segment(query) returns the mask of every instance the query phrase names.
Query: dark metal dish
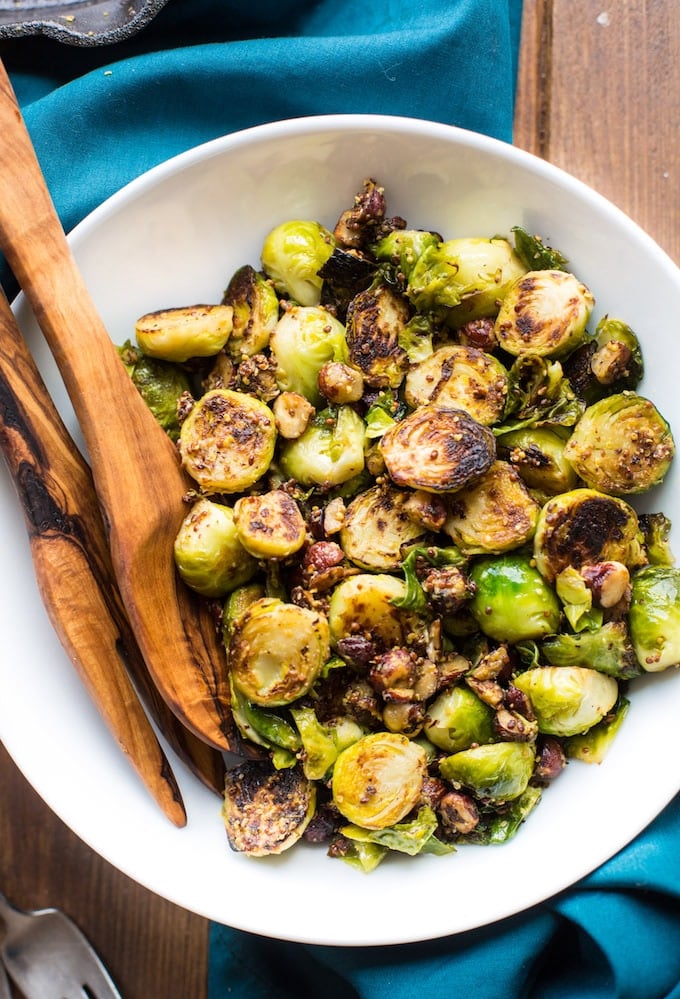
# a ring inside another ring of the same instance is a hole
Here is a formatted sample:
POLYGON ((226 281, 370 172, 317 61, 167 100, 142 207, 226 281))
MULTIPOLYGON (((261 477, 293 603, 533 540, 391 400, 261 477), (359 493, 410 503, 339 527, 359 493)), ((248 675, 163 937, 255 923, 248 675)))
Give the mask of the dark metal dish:
POLYGON ((146 25, 168 1, 166 0, 71 0, 65 3, 54 0, 0 0, 0 38, 18 38, 30 35, 44 35, 62 43, 80 46, 93 46, 119 42, 133 35, 146 25))

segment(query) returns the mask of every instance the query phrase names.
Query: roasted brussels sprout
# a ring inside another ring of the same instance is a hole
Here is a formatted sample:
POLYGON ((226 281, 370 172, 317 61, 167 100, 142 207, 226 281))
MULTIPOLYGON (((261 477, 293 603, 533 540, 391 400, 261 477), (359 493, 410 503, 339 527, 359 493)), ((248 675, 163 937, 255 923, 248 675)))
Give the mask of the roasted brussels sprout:
POLYGON ((277 706, 286 705, 307 693, 319 675, 330 654, 328 622, 322 614, 272 597, 266 597, 252 603, 233 625, 228 648, 228 659, 231 676, 235 685, 249 701, 262 706, 277 706))
POLYGON ((568 433, 585 411, 585 403, 577 397, 564 373, 561 362, 548 359, 534 353, 518 355, 508 371, 508 394, 505 412, 501 426, 494 428, 498 435, 530 427, 566 428, 568 433))
POLYGON ((238 536, 244 548, 254 557, 277 559, 285 558, 300 549, 306 541, 306 527, 304 519, 296 502, 290 495, 281 490, 274 490, 267 493, 242 497, 234 504, 234 522, 238 536))
POLYGON ((230 306, 233 311, 233 329, 226 346, 226 351, 232 359, 238 362, 244 357, 250 357, 259 353, 268 346, 270 336, 279 318, 279 302, 272 283, 250 265, 244 265, 236 271, 230 280, 223 297, 223 304, 230 306))
POLYGON ((300 766, 276 771, 268 761, 247 761, 227 771, 222 814, 228 841, 232 850, 256 857, 280 854, 300 839, 314 814, 316 806, 316 785, 305 777, 300 766))
POLYGON ((618 684, 614 678, 596 670, 579 666, 553 666, 531 668, 513 679, 514 685, 528 696, 537 719, 540 732, 548 735, 573 736, 586 731, 602 720, 615 705, 618 697, 618 684))
POLYGON ((440 762, 439 768, 443 777, 472 790, 481 798, 496 801, 504 801, 516 799, 526 790, 533 771, 536 753, 534 745, 524 742, 499 742, 470 748, 446 758, 440 762))
POLYGON ((565 446, 565 455, 583 481, 593 488, 615 495, 621 495, 641 493, 660 483, 668 470, 674 454, 674 442, 669 425, 651 401, 633 393, 624 392, 604 398, 586 409, 565 446))
POLYGON ((319 304, 322 285, 318 272, 333 251, 335 240, 331 232, 314 220, 290 220, 277 225, 265 238, 261 253, 261 262, 266 275, 272 280, 277 293, 287 295, 302 306, 314 306, 319 304))
POLYGON ((224 347, 232 331, 232 308, 226 305, 199 305, 162 310, 146 314, 138 319, 135 325, 136 340, 143 353, 149 356, 172 362, 184 362, 194 357, 207 357, 215 355, 224 347))
POLYGON ((334 590, 331 597, 328 614, 332 644, 336 646, 347 636, 366 636, 379 648, 387 648, 404 645, 412 618, 398 609, 394 602, 405 596, 406 586, 403 580, 390 575, 365 573, 352 576, 342 581, 334 590))
POLYGON ((281 391, 299 393, 315 406, 321 403, 323 398, 318 385, 319 374, 328 361, 346 361, 348 356, 345 327, 333 316, 323 308, 311 306, 297 306, 286 310, 277 323, 270 337, 270 348, 277 365, 276 372, 277 381, 281 391))
POLYGON ((432 405, 419 406, 412 414, 387 429, 381 440, 381 448, 388 474, 395 484, 437 493, 454 491, 473 481, 490 468, 495 458, 496 448, 493 433, 473 419, 464 410, 439 408, 432 405))
POLYGON ((359 415, 349 406, 345 405, 333 410, 324 410, 316 416, 298 439, 285 441, 280 448, 279 459, 280 467, 285 475, 296 480, 303 485, 337 486, 348 481, 363 471, 365 458, 364 453, 365 426, 359 415))
POLYGON ((470 570, 470 578, 476 589, 468 607, 483 633, 498 641, 515 643, 544 637, 556 633, 559 627, 561 610, 559 601, 553 589, 547 584, 528 556, 515 554, 479 559, 470 570))
POLYGON ((397 388, 402 382, 408 366, 407 352, 399 345, 400 335, 409 320, 410 312, 408 301, 387 285, 378 283, 355 296, 348 307, 346 323, 349 360, 362 374, 366 384, 379 388, 397 388))
POLYGON ((190 382, 185 372, 176 365, 137 353, 137 360, 129 368, 132 380, 144 400, 158 422, 172 440, 176 441, 179 435, 180 426, 178 409, 181 397, 190 391, 190 382))
POLYGON ((494 741, 493 710, 472 691, 465 686, 453 686, 444 691, 428 706, 422 733, 438 748, 448 753, 456 753, 467 749, 476 744, 485 744, 494 741))
POLYGON ((495 461, 487 471, 474 483, 458 490, 449 500, 449 512, 443 529, 451 538, 456 546, 466 555, 490 553, 499 554, 520 547, 533 537, 540 508, 530 494, 518 472, 507 462, 495 461))
POLYGON ((174 543, 174 557, 180 576, 188 586, 207 597, 220 597, 241 586, 252 578, 257 570, 257 563, 241 544, 234 521, 233 511, 228 507, 205 498, 197 500, 182 522, 174 543))
POLYGON ((670 543, 671 522, 665 514, 657 512, 639 515, 639 524, 643 534, 645 550, 649 563, 656 565, 665 565, 669 566, 675 564, 675 558, 670 543))
POLYGON ((614 708, 604 718, 585 733, 573 736, 563 740, 563 745, 568 759, 575 759, 590 764, 601 764, 621 727, 630 707, 630 702, 627 698, 620 696, 614 708))
POLYGON ((497 439, 497 450, 498 456, 508 462, 517 470, 529 489, 547 497, 574 489, 577 485, 577 475, 572 466, 567 460, 564 453, 565 441, 557 432, 545 427, 528 427, 500 435, 497 439))
POLYGON ((424 537, 426 533, 422 525, 411 519, 408 512, 410 494, 386 484, 372 487, 360 493, 347 507, 340 533, 340 541, 343 551, 354 564, 368 570, 382 572, 395 571, 401 566, 405 547, 424 537))
POLYGON ((553 358, 563 357, 576 348, 585 338, 587 325, 594 303, 593 295, 573 274, 559 270, 539 270, 526 273, 514 282, 504 297, 496 319, 495 329, 500 346, 512 356, 530 353, 553 358))
POLYGON ((365 736, 343 751, 335 762, 332 779, 332 795, 336 808, 351 822, 366 829, 381 829, 401 821, 418 803, 427 771, 427 757, 421 746, 399 733, 377 732, 365 736))
POLYGON ((399 278, 408 281, 413 268, 426 249, 440 246, 441 239, 437 234, 424 230, 401 229, 392 231, 372 247, 373 253, 378 260, 391 263, 395 268, 399 278))
POLYGON ((619 561, 629 568, 640 565, 643 558, 638 520, 635 510, 625 501, 592 489, 578 488, 549 499, 540 512, 534 538, 534 556, 538 570, 548 581, 553 581, 560 572, 570 566, 575 568, 608 560, 619 561))
POLYGON ((526 271, 507 239, 490 239, 473 237, 448 240, 428 247, 419 256, 410 274, 406 293, 417 310, 436 314, 454 328, 476 318, 496 315, 501 301, 514 281, 526 271))
POLYGON ((670 566, 650 565, 635 573, 632 580, 632 595, 629 617, 630 633, 638 660, 647 672, 659 672, 671 666, 680 666, 680 570, 670 566))
POLYGON ((619 679, 629 679, 640 674, 642 670, 635 653, 625 621, 610 621, 595 630, 585 630, 577 634, 566 632, 545 639, 541 645, 542 654, 552 666, 585 666, 619 679))
POLYGON ((444 408, 463 409, 478 422, 488 426, 497 422, 504 412, 507 390, 507 374, 502 364, 493 356, 475 348, 451 343, 438 349, 423 361, 410 367, 405 382, 405 399, 412 408, 428 403, 444 408))
POLYGON ((276 429, 272 412, 266 404, 249 395, 225 389, 215 389, 208 392, 197 401, 181 427, 179 442, 182 465, 204 493, 235 493, 249 488, 266 472, 273 457, 276 441, 276 429))

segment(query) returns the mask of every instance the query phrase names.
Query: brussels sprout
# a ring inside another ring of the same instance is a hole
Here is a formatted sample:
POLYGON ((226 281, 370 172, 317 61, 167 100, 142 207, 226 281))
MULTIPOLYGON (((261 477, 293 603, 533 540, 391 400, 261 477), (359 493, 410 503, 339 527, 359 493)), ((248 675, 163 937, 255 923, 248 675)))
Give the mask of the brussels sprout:
POLYGON ((454 491, 473 481, 490 468, 495 458, 495 439, 491 431, 474 420, 464 410, 444 409, 429 405, 419 407, 409 416, 387 429, 381 440, 381 449, 388 474, 395 484, 437 493, 454 491))
POLYGON ((579 666, 558 667, 548 666, 529 669, 514 678, 514 685, 528 696, 537 719, 540 733, 559 736, 572 736, 586 731, 599 722, 614 706, 618 697, 618 685, 615 679, 596 670, 579 666))
POLYGON ((268 346, 270 337, 279 317, 279 302, 272 283, 250 265, 245 265, 238 269, 231 278, 223 296, 223 304, 230 306, 233 310, 233 329, 225 350, 233 360, 240 361, 244 356, 248 357, 258 354, 268 346))
POLYGON ((473 319, 497 315, 499 301, 503 299, 512 283, 526 271, 508 240, 496 238, 490 239, 473 237, 455 239, 433 245, 425 249, 418 258, 410 274, 407 287, 407 295, 418 311, 432 312, 444 319, 449 326, 458 327, 473 319))
POLYGON ((481 798, 497 801, 513 800, 523 794, 527 787, 533 771, 535 760, 535 747, 525 742, 500 742, 470 748, 454 754, 441 761, 439 767, 441 775, 447 779, 470 789, 481 798))
POLYGON ((224 347, 232 331, 232 308, 225 305, 195 305, 152 312, 140 317, 135 324, 135 332, 137 343, 144 354, 169 362, 184 362, 194 357, 207 357, 215 355, 224 347))
POLYGON ((328 308, 343 321, 350 303, 357 294, 364 290, 375 280, 377 272, 376 261, 365 255, 361 250, 336 246, 317 274, 323 281, 320 304, 328 308))
POLYGON ((504 412, 507 389, 507 373, 501 363, 491 355, 475 348, 456 344, 439 348, 425 360, 410 367, 405 382, 405 399, 412 408, 428 403, 444 408, 463 409, 478 422, 488 426, 497 422, 504 412))
POLYGON ((500 554, 523 545, 533 537, 540 508, 531 496, 518 472, 507 462, 495 461, 491 466, 476 482, 457 491, 449 500, 449 513, 443 528, 463 554, 500 554))
POLYGON ((511 464, 518 472, 529 488, 547 496, 557 495, 575 488, 577 484, 577 475, 564 454, 565 442, 556 432, 545 427, 529 427, 501 434, 497 439, 497 450, 498 456, 511 464))
POLYGON ((597 325, 595 336, 596 350, 591 359, 591 368, 598 382, 610 390, 615 386, 615 391, 634 390, 642 379, 644 372, 643 358, 639 341, 632 328, 620 320, 604 316, 597 325))
POLYGON ((468 606, 483 633, 494 639, 513 643, 540 638, 556 633, 559 627, 561 610, 559 600, 527 556, 517 554, 481 559, 475 563, 470 571, 470 579, 477 589, 468 606))
POLYGON ((589 488, 577 488, 549 500, 541 510, 534 537, 534 555, 537 568, 547 580, 551 581, 568 566, 576 568, 609 560, 619 561, 629 568, 638 565, 642 559, 641 536, 636 512, 626 501, 589 488))
POLYGON ((421 796, 423 782, 427 773, 427 757, 421 747, 403 735, 385 732, 368 734, 343 751, 335 762, 332 779, 332 794, 335 805, 344 817, 362 828, 381 829, 399 822, 416 806, 421 796))
POLYGON ((494 429, 498 435, 530 427, 572 428, 584 412, 586 404, 574 393, 559 361, 552 361, 533 353, 525 353, 516 358, 508 372, 508 395, 502 425, 494 429))
POLYGON ((670 427, 651 401, 633 393, 626 392, 609 396, 588 407, 576 426, 565 447, 565 455, 583 481, 593 488, 615 495, 624 495, 644 492, 662 481, 671 463, 674 453, 674 442, 670 427))
POLYGON ((591 764, 600 764, 604 759, 628 712, 630 705, 630 701, 624 697, 619 697, 618 702, 612 712, 585 733, 567 738, 563 742, 564 749, 568 758, 591 764))
POLYGON ((178 406, 181 395, 190 392, 190 383, 186 373, 173 364, 141 355, 131 368, 131 378, 146 404, 160 425, 174 442, 178 439, 180 429, 178 406))
POLYGON ((396 388, 401 384, 408 366, 407 352, 399 345, 400 334, 408 322, 410 315, 409 302, 387 285, 380 284, 371 287, 355 296, 348 307, 346 325, 350 362, 361 371, 366 384, 379 388, 396 388))
POLYGON ((269 763, 262 761, 247 761, 226 772, 222 814, 228 841, 232 850, 256 857, 279 854, 299 841, 315 812, 316 806, 316 786, 304 776, 301 766, 277 771, 269 763))
POLYGON ((267 493, 242 497, 234 504, 234 523, 241 543, 248 552, 257 558, 270 558, 279 559, 287 557, 300 549, 306 541, 306 527, 304 519, 296 502, 289 494, 279 490, 274 490, 267 493))
POLYGON ((671 522, 667 516, 662 513, 652 513, 639 515, 639 524, 643 534, 644 545, 648 560, 652 565, 674 565, 675 558, 670 545, 670 538, 671 522))
POLYGON ((310 306, 296 306, 287 310, 278 321, 270 337, 270 347, 277 366, 276 375, 279 387, 282 391, 299 393, 315 406, 321 403, 323 398, 318 386, 319 373, 328 361, 346 361, 348 357, 345 327, 333 316, 323 308, 310 306))
POLYGON ((179 446, 183 467, 205 493, 230 493, 243 491, 253 485, 267 470, 274 454, 276 435, 274 419, 270 409, 262 402, 249 395, 225 389, 214 389, 202 396, 196 403, 181 427, 179 446))
POLYGON ((174 558, 179 573, 184 582, 194 590, 207 597, 216 597, 224 595, 250 580, 257 570, 257 563, 241 544, 234 522, 233 511, 228 507, 204 498, 197 501, 182 522, 174 543, 174 558))
POLYGON ((437 747, 449 753, 456 753, 467 749, 476 744, 485 744, 493 741, 493 711, 479 697, 466 687, 453 686, 441 693, 428 707, 423 730, 424 735, 437 747))
POLYGON ((388 485, 378 485, 360 493, 347 507, 340 533, 340 543, 346 555, 355 565, 368 570, 383 572, 397 570, 402 563, 404 547, 422 538, 426 532, 421 524, 415 523, 409 516, 407 510, 409 494, 388 485))
POLYGON ((330 654, 328 621, 320 614, 276 598, 266 597, 252 603, 233 625, 228 648, 229 667, 234 684, 248 700, 258 705, 269 706, 286 705, 308 692, 320 673, 330 654))
POLYGON ((541 644, 542 654, 552 666, 584 666, 620 679, 629 679, 639 675, 642 671, 635 654, 626 623, 622 621, 609 621, 596 630, 582 632, 578 634, 562 633, 546 639, 541 644))
POLYGON ((404 581, 396 577, 384 574, 370 574, 366 573, 348 577, 336 586, 331 596, 328 615, 332 643, 335 647, 341 639, 351 635, 368 635, 373 642, 380 647, 387 648, 403 645, 412 619, 394 606, 394 601, 404 597, 407 588, 404 581))
POLYGON ((398 277, 404 280, 408 280, 415 265, 426 249, 440 246, 441 238, 435 233, 424 230, 401 229, 394 230, 370 248, 377 260, 390 263, 395 267, 398 277))
POLYGON ((632 642, 639 662, 647 672, 659 672, 671 666, 680 665, 680 570, 667 566, 649 566, 634 574, 632 581, 632 598, 629 613, 629 624, 632 642))
POLYGON ((265 238, 261 254, 261 262, 266 275, 273 281, 276 291, 280 294, 289 296, 302 306, 313 306, 319 304, 322 285, 318 272, 333 251, 335 240, 331 232, 314 220, 290 220, 277 225, 265 238))
POLYGON ((300 437, 284 442, 280 448, 279 463, 284 475, 295 479, 303 485, 336 486, 349 481, 361 473, 364 467, 364 449, 365 425, 357 413, 347 404, 334 411, 324 410, 316 417, 300 437))
POLYGON ((563 357, 575 349, 585 338, 587 325, 594 303, 593 295, 573 274, 558 270, 539 270, 526 273, 514 282, 504 297, 496 319, 495 330, 500 346, 513 356, 530 353, 553 358, 563 357))

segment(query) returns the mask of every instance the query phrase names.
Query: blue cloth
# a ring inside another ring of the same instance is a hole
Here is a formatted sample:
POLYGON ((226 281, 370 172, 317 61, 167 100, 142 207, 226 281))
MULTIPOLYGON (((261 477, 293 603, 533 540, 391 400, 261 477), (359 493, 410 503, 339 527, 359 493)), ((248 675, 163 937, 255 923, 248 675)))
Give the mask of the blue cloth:
MULTIPOLYGON (((285 117, 334 112, 376 112, 431 118, 511 141, 521 0, 316 0, 268 0, 242 5, 233 0, 171 0, 150 25, 129 41, 92 49, 65 46, 37 37, 0 44, 0 51, 15 88, 58 211, 67 231, 104 199, 146 169, 194 145, 239 128, 285 117)), ((424 993, 458 999, 680 999, 680 801, 675 801, 637 840, 580 884, 527 912, 485 928, 438 941, 391 948, 321 948, 264 939, 220 926, 212 925, 209 999, 354 999, 408 999, 424 993)), ((11 293, 11 275, 0 270, 3 285, 11 293)))

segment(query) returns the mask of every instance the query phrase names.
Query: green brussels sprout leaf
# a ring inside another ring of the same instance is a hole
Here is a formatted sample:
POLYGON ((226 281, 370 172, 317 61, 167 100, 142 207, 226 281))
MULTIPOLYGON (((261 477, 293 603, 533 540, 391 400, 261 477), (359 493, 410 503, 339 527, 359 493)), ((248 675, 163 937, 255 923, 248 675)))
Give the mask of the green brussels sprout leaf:
POLYGON ((544 270, 567 270, 568 259, 557 250, 545 244, 542 238, 537 235, 530 235, 522 226, 515 226, 510 230, 514 233, 515 251, 529 271, 544 270))

